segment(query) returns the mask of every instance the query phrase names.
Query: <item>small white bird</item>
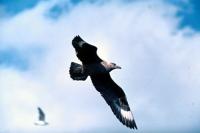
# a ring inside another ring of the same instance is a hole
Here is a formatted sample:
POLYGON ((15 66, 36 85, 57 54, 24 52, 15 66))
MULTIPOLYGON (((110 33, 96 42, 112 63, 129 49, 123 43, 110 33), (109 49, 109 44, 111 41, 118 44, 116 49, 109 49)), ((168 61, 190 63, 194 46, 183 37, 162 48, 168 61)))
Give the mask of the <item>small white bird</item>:
POLYGON ((39 117, 38 118, 39 120, 35 122, 35 125, 41 126, 45 126, 48 125, 48 122, 45 121, 45 114, 41 108, 40 107, 36 108, 38 109, 39 117))

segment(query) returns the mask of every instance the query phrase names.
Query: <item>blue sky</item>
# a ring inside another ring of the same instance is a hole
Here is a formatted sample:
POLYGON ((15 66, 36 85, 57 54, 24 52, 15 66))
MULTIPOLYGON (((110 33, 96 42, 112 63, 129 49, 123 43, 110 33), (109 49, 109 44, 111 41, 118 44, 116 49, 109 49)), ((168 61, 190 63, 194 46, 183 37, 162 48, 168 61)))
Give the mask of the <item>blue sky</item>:
POLYGON ((71 61, 79 62, 71 45, 71 41, 74 36, 79 34, 82 38, 98 47, 98 54, 105 60, 114 62, 122 66, 122 70, 116 70, 111 73, 114 80, 123 88, 125 92, 139 128, 138 132, 182 131, 195 132, 200 131, 199 125, 200 119, 199 110, 200 112, 199 83, 200 66, 199 61, 200 56, 199 51, 200 33, 199 1, 191 0, 134 0, 118 1, 92 0, 84 1, 63 0, 59 1, 53 0, 12 0, 14 1, 0 0, 0 17, 1 15, 0 24, 0 76, 0 99, 0 106, 1 110, 0 117, 4 119, 0 121, 0 132, 8 131, 11 132, 62 132, 66 131, 73 132, 98 132, 111 131, 132 132, 120 123, 119 123, 101 96, 92 85, 89 78, 84 82, 76 82, 71 80, 68 73, 69 66, 71 61), (50 125, 46 127, 37 127, 33 124, 37 116, 37 106, 41 106, 47 114, 47 119, 50 125))
POLYGON ((24 70, 28 68, 28 61, 25 56, 19 54, 19 52, 13 49, 10 49, 6 50, 2 50, 0 53, 0 62, 1 66, 7 67, 12 66, 14 66, 19 69, 24 70))
MULTIPOLYGON (((182 9, 178 12, 177 13, 178 16, 182 17, 182 21, 180 23, 180 28, 184 28, 185 26, 189 26, 195 30, 200 30, 200 25, 199 27, 200 19, 200 8, 199 10, 200 2, 197 0, 162 0, 177 6, 181 8, 182 9)), ((2 15, 4 16, 13 16, 19 13, 34 7, 40 2, 42 1, 40 0, 28 0, 30 1, 24 0, 13 0, 9 1, 5 0, 1 0, 1 2, 0 4, 3 5, 5 12, 6 13, 2 15)), ((63 2, 63 4, 62 6, 56 5, 51 8, 48 13, 50 17, 56 18, 65 11, 69 11, 69 5, 74 6, 75 6, 83 2, 84 1, 78 0, 68 0, 68 2, 63 2)), ((95 4, 96 3, 106 3, 105 1, 101 2, 94 0, 86 0, 84 2, 89 3, 95 4)), ((138 1, 136 0, 124 0, 123 2, 127 4, 131 2, 138 1)), ((44 1, 46 1, 45 0, 41 0, 44 1)))

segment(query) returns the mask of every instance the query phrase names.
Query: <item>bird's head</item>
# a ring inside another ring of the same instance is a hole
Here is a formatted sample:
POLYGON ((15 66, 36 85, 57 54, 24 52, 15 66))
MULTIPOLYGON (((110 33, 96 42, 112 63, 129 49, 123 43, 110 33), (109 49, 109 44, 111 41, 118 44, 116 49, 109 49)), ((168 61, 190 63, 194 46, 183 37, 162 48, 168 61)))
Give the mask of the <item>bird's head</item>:
POLYGON ((114 63, 109 63, 110 72, 111 71, 115 69, 120 69, 122 68, 114 63))

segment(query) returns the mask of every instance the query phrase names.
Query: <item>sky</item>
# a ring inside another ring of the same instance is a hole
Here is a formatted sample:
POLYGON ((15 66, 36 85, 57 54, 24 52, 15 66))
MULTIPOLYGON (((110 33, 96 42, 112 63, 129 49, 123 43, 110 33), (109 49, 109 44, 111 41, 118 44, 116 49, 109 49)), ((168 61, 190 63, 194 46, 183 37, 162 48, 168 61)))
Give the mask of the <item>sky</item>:
POLYGON ((79 35, 86 41, 98 47, 98 54, 104 60, 118 64, 123 69, 111 71, 111 74, 114 81, 121 86, 126 94, 130 107, 133 112, 138 128, 136 132, 140 133, 153 132, 200 132, 200 99, 199 95, 200 79, 200 51, 199 53, 200 45, 200 2, 197 0, 107 0, 58 0, 0 0, 0 110, 0 133, 45 132, 61 133, 66 132, 133 132, 121 124, 113 114, 110 108, 93 86, 89 78, 85 81, 73 81, 69 75, 69 68, 71 61, 80 63, 71 44, 73 37, 79 35), (37 109, 38 106, 42 108, 46 114, 46 118, 49 124, 48 126, 35 126, 34 123, 38 118, 37 109))

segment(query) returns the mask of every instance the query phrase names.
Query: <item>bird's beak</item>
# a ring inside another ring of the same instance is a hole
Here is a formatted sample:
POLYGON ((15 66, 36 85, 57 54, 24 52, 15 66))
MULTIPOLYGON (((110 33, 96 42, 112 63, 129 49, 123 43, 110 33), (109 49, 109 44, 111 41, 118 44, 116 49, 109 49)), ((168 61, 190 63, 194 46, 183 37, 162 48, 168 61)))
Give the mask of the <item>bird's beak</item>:
POLYGON ((116 69, 121 69, 121 67, 120 66, 116 66, 116 69))

